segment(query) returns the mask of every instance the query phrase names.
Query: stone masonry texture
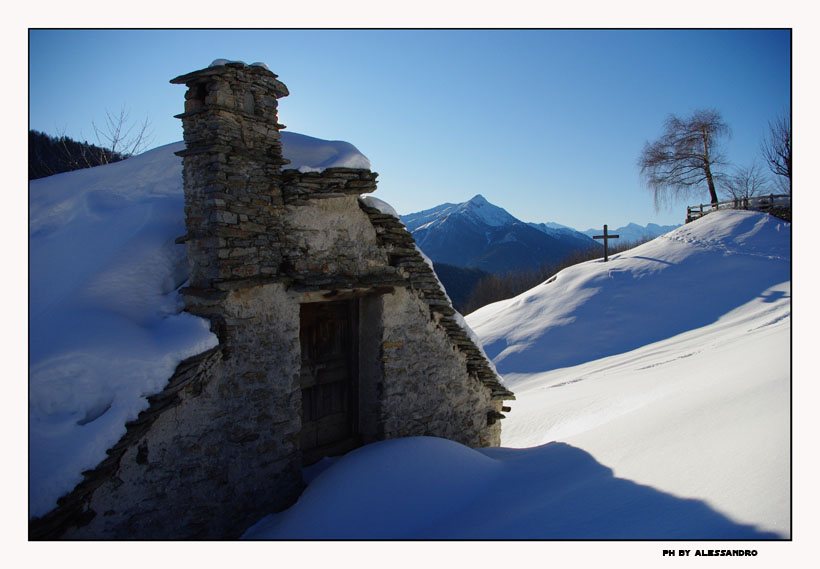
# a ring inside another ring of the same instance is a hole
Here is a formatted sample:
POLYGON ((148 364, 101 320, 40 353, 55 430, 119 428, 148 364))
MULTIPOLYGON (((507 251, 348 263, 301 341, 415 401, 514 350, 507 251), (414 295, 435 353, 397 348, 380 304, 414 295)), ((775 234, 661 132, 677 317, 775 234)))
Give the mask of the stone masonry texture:
POLYGON ((300 307, 308 303, 351 299, 358 310, 359 430, 363 443, 404 436, 441 436, 472 447, 498 446, 504 400, 514 399, 460 323, 434 272, 416 248, 412 237, 397 218, 367 206, 359 197, 376 189, 377 174, 365 169, 335 168, 305 173, 285 168, 279 132, 276 101, 289 92, 267 68, 235 62, 199 70, 171 80, 188 87, 182 119, 186 149, 178 153, 183 158, 186 234, 177 241, 187 247, 190 278, 184 293, 187 311, 209 319, 220 345, 180 364, 164 391, 149 398, 150 407, 127 426, 127 432, 98 467, 84 473, 84 481, 60 500, 56 509, 30 524, 31 539, 235 539, 263 516, 292 505, 303 489, 300 433, 302 425, 300 307))

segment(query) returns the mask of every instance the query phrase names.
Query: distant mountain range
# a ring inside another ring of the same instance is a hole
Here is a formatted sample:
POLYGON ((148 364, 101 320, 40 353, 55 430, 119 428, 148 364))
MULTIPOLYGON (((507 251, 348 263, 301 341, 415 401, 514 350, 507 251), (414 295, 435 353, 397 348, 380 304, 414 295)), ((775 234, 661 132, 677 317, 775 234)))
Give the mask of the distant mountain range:
MULTIPOLYGON (((501 275, 508 273, 541 269, 545 265, 555 267, 573 253, 603 246, 591 237, 601 233, 602 229, 592 229, 582 232, 554 222, 526 223, 514 217, 502 208, 490 203, 481 195, 477 195, 468 201, 458 204, 446 203, 427 210, 400 216, 404 224, 413 235, 417 244, 434 263, 435 269, 457 310, 462 311, 474 306, 477 300, 469 300, 478 282, 491 274, 501 275)), ((620 236, 615 245, 640 242, 668 232, 679 226, 662 226, 651 223, 644 227, 631 223, 626 226, 609 231, 620 236)))
POLYGON ((595 246, 597 242, 581 232, 556 224, 530 224, 520 221, 501 208, 490 203, 480 194, 466 202, 458 204, 447 203, 424 211, 401 216, 403 222, 413 235, 419 247, 435 262, 461 267, 477 268, 487 272, 499 274, 519 270, 536 268, 544 264, 557 262, 577 250, 595 246))
MULTIPOLYGON (((654 223, 650 223, 645 226, 641 226, 634 223, 630 223, 625 226, 616 229, 608 228, 608 233, 619 235, 619 240, 612 242, 616 244, 629 243, 634 243, 654 239, 654 238, 667 233, 681 226, 679 225, 659 225, 654 223)), ((582 232, 584 234, 591 237, 594 235, 600 235, 602 231, 602 227, 597 229, 589 229, 582 232)))

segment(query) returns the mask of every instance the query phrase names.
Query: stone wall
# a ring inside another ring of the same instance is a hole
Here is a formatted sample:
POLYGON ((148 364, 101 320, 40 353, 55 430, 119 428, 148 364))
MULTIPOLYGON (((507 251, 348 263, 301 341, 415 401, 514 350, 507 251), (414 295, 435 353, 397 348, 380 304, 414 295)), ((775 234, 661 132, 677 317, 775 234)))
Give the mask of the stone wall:
POLYGON ((383 364, 384 388, 382 409, 385 438, 412 436, 436 436, 450 439, 472 447, 496 446, 500 444, 500 422, 488 423, 488 413, 501 411, 501 399, 492 400, 492 392, 475 376, 467 373, 467 356, 453 345, 445 330, 431 317, 429 308, 421 298, 406 288, 400 288, 394 294, 382 296, 384 325, 380 360, 383 364))
POLYGON ((299 305, 281 284, 267 284, 229 292, 222 304, 224 317, 223 344, 231 347, 229 357, 219 348, 206 367, 195 368, 184 381, 171 381, 164 393, 151 399, 152 406, 128 427, 130 432, 113 450, 119 452, 110 470, 89 476, 93 490, 74 500, 80 505, 72 519, 42 527, 42 537, 54 537, 59 528, 63 537, 77 539, 166 539, 171 538, 204 539, 234 538, 262 516, 293 504, 303 487, 298 442, 301 404, 300 397, 299 305))
POLYGON ((364 444, 387 438, 420 435, 445 437, 473 447, 499 445, 503 399, 514 399, 463 327, 435 275, 398 218, 366 205, 359 195, 376 190, 376 174, 365 169, 331 168, 319 173, 283 169, 275 102, 288 91, 266 68, 233 63, 188 74, 172 81, 188 85, 183 121, 187 148, 182 151, 186 205, 186 235, 177 241, 187 245, 191 279, 184 292, 187 311, 209 318, 219 338, 218 348, 182 364, 163 392, 149 399, 150 404, 98 468, 47 516, 32 523, 32 537, 94 539, 236 538, 261 516, 292 505, 302 490, 300 310, 304 304, 352 299, 358 311, 357 368, 358 434, 364 444))

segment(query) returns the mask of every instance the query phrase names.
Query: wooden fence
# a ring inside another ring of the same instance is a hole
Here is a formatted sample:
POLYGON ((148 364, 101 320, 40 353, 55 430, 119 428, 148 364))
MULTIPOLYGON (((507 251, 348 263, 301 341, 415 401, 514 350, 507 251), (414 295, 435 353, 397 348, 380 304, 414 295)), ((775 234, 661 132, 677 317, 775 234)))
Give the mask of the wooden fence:
POLYGON ((687 207, 686 223, 697 219, 710 212, 725 209, 741 209, 772 212, 779 210, 791 210, 791 194, 770 195, 741 198, 720 202, 716 204, 701 204, 697 206, 691 206, 687 207))

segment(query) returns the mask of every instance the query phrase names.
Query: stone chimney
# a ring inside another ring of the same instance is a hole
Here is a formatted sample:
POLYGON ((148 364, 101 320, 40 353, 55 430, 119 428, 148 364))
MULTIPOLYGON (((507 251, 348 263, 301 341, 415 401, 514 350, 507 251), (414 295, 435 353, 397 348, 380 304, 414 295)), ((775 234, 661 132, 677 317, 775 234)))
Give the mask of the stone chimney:
POLYGON ((281 187, 281 167, 289 162, 283 158, 280 130, 285 127, 277 122, 277 99, 288 95, 287 87, 264 65, 218 60, 209 67, 177 77, 170 83, 186 85, 185 112, 175 117, 182 119, 186 149, 176 153, 183 158, 186 234, 182 239, 187 245, 191 281, 186 294, 206 297, 231 289, 267 281, 277 276, 281 260, 281 244, 276 241, 281 233, 283 201, 281 187))

